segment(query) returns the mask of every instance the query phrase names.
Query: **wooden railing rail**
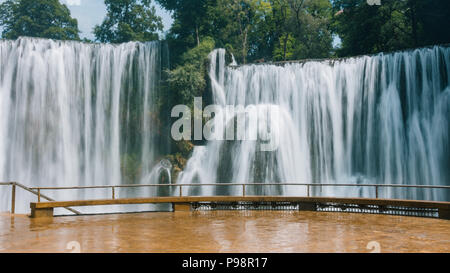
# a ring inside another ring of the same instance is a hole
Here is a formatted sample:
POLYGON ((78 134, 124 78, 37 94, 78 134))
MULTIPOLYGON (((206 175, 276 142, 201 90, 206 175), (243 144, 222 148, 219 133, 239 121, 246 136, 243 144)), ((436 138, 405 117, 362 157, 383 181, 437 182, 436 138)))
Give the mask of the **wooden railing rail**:
MULTIPOLYGON (((24 185, 17 182, 0 182, 0 186, 11 186, 12 188, 11 209, 11 213, 13 214, 15 213, 16 193, 16 188, 18 187, 37 196, 38 197, 38 201, 39 203, 41 198, 45 199, 48 201, 55 201, 55 200, 45 195, 41 194, 39 188, 37 191, 34 189, 27 187, 24 185)), ((71 208, 66 207, 64 208, 75 214, 79 215, 82 214, 78 211, 71 208)))
MULTIPOLYGON (((179 197, 183 197, 183 187, 207 187, 211 186, 220 187, 242 187, 242 197, 248 196, 248 187, 257 186, 291 186, 306 187, 307 197, 311 197, 311 189, 317 187, 371 187, 375 189, 375 198, 379 200, 379 188, 406 188, 429 189, 439 189, 450 190, 450 186, 432 185, 409 185, 387 184, 362 184, 328 183, 321 184, 315 183, 203 183, 181 184, 136 184, 114 185, 82 186, 60 187, 28 187, 16 182, 0 182, 0 186, 12 186, 11 213, 15 214, 16 192, 16 186, 37 196, 39 202, 41 202, 41 198, 45 199, 48 201, 55 201, 55 200, 43 194, 42 191, 49 190, 75 190, 98 189, 111 189, 111 196, 113 201, 117 198, 116 189, 125 188, 159 187, 174 187, 179 188, 179 197)), ((68 207, 64 208, 78 215, 82 213, 68 207)))

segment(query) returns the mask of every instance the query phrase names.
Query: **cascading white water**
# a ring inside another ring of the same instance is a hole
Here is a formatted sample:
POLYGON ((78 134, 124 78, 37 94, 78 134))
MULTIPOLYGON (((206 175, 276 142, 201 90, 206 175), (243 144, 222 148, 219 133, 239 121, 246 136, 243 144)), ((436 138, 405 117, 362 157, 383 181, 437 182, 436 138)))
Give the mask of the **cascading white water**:
MULTIPOLYGON (((210 72, 213 100, 218 106, 234 105, 253 106, 258 113, 258 124, 248 124, 246 129, 259 137, 265 134, 260 129, 268 124, 279 129, 272 134, 279 144, 277 151, 265 152, 260 150, 261 141, 212 141, 203 147, 196 147, 184 170, 179 176, 178 183, 225 183, 278 182, 311 183, 364 183, 448 185, 450 180, 450 145, 448 119, 450 112, 450 47, 434 47, 392 54, 353 58, 337 61, 311 62, 283 65, 253 65, 231 68, 225 67, 225 50, 211 52, 210 72), (274 110, 279 114, 269 119, 266 114, 274 110)), ((89 44, 25 38, 14 41, 0 41, 0 181, 17 181, 28 186, 70 186, 117 185, 127 183, 156 183, 164 174, 170 183, 170 164, 155 162, 158 152, 154 132, 154 102, 160 78, 162 52, 160 43, 130 43, 118 45, 89 44)), ((380 196, 437 200, 448 200, 450 195, 438 190, 387 190, 381 191, 380 196)), ((108 190, 54 191, 44 192, 58 200, 101 198, 111 197, 108 190)), ((305 194, 305 187, 255 187, 247 189, 248 193, 298 195, 305 194)), ((373 196, 373 189, 323 188, 317 194, 328 195, 373 196)), ((193 194, 220 194, 237 192, 238 188, 205 187, 201 189, 193 187, 193 194)), ((28 212, 28 203, 37 198, 18 189, 17 212, 28 212)), ((0 211, 8 211, 11 197, 9 188, 0 187, 0 211)), ((123 191, 124 196, 149 195, 143 189, 123 191)), ((104 212, 106 208, 99 208, 88 212, 104 212)), ((233 117, 225 121, 228 125, 233 117)))
MULTIPOLYGON (((152 132, 154 101, 159 84, 161 65, 161 46, 160 42, 142 43, 129 43, 117 45, 96 44, 28 38, 20 38, 15 41, 0 40, 0 181, 16 181, 31 187, 46 186, 70 186, 117 185, 125 183, 152 183, 145 179, 151 172, 155 158, 154 136, 152 132), (126 179, 131 176, 136 180, 130 181, 126 179), (133 164, 140 166, 132 169, 133 164)), ((43 192, 58 200, 67 200, 77 198, 99 198, 111 196, 110 190, 43 192)), ((17 212, 28 212, 28 202, 37 198, 18 189, 17 212)), ((10 189, 0 188, 0 211, 9 210, 10 189)))
MULTIPOLYGON (((246 183, 257 182, 294 183, 331 183, 425 185, 450 185, 450 149, 449 126, 450 102, 450 47, 437 47, 333 61, 294 63, 282 65, 249 65, 238 67, 225 67, 225 50, 217 50, 210 54, 213 102, 221 106, 236 105, 263 107, 275 107, 281 115, 270 123, 278 125, 279 150, 268 152, 258 151, 258 141, 213 141, 202 147, 196 147, 177 183, 246 183)), ((381 197, 439 200, 449 200, 450 194, 444 190, 398 189, 380 189, 381 197)), ((315 195, 374 197, 374 189, 366 188, 322 187, 315 191, 315 195)), ((287 186, 283 187, 255 187, 252 192, 291 195, 305 194, 305 188, 287 186)), ((221 187, 214 188, 192 189, 194 194, 229 193, 239 191, 238 186, 228 192, 221 187)), ((250 131, 259 129, 247 127, 250 131)))

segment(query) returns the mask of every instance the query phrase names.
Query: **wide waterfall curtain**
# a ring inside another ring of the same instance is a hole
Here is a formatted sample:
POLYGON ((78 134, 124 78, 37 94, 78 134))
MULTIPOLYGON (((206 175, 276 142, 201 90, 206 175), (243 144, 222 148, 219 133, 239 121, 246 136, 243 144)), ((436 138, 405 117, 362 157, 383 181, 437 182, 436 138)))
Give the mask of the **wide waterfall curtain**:
MULTIPOLYGON (((250 65, 228 68, 224 66, 224 54, 219 50, 210 55, 212 66, 213 95, 217 104, 252 106, 262 110, 270 106, 280 113, 277 119, 270 121, 278 126, 279 148, 275 151, 264 153, 258 150, 258 141, 238 142, 214 141, 203 147, 197 147, 180 179, 184 183, 249 183, 253 182, 300 183, 398 184, 405 185, 448 185, 450 178, 450 147, 449 131, 450 97, 450 48, 437 46, 410 51, 332 61, 296 63, 282 65, 250 65)), ((382 189, 381 196, 388 198, 404 198, 444 200, 450 196, 441 190, 388 189, 382 189)), ((314 194, 334 196, 375 196, 372 188, 323 187, 314 194)), ((258 187, 254 193, 297 195, 306 195, 306 189, 299 187, 258 187)), ((214 194, 214 189, 205 188, 203 194, 214 194)), ((248 126, 246 130, 259 130, 248 126)))

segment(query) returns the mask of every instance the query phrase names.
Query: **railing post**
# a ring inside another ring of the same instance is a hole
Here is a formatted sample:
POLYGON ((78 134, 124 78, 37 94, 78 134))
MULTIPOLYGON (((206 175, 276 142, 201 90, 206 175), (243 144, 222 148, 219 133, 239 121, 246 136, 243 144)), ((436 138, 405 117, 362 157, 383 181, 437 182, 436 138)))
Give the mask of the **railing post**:
POLYGON ((247 196, 246 195, 245 188, 245 184, 243 184, 243 197, 247 196))
POLYGON ((115 187, 112 187, 112 198, 114 201, 115 197, 115 187))
POLYGON ((180 185, 180 197, 182 197, 182 185, 180 185))
POLYGON ((307 185, 307 197, 310 197, 310 187, 311 186, 307 185))
POLYGON ((376 199, 378 199, 378 186, 375 186, 376 199))
POLYGON ((16 185, 14 181, 12 184, 12 190, 11 207, 11 214, 15 214, 15 206, 16 190, 16 185))
POLYGON ((38 193, 38 202, 41 202, 41 197, 40 188, 37 189, 38 193))

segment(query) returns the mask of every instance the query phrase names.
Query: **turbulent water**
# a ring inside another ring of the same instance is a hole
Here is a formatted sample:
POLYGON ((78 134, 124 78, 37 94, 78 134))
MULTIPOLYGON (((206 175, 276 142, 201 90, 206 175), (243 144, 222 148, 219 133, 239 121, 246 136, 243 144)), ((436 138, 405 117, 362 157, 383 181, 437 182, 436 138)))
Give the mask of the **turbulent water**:
MULTIPOLYGON (((202 147, 196 147, 178 183, 270 183, 332 183, 373 184, 430 185, 450 185, 450 144, 449 131, 450 97, 450 47, 432 47, 390 54, 383 54, 333 61, 295 63, 280 65, 249 65, 237 67, 225 67, 225 51, 217 50, 210 55, 213 102, 225 109, 226 105, 252 106, 264 114, 258 116, 258 126, 245 125, 247 130, 260 134, 260 125, 276 128, 273 135, 279 144, 277 151, 262 152, 259 148, 262 141, 213 141, 202 147), (278 114, 269 120, 264 109, 274 109, 278 114)), ((380 197, 440 200, 449 200, 450 193, 443 190, 387 189, 380 189, 380 197)), ((374 188, 318 187, 313 193, 317 195, 375 197, 374 188)), ((296 195, 306 195, 306 187, 280 186, 259 186, 247 190, 253 193, 296 195)), ((192 187, 191 194, 239 194, 242 188, 208 187, 200 189, 192 187)), ((220 114, 215 124, 232 122, 233 118, 223 118, 220 114)))
MULTIPOLYGON (((118 45, 90 44, 26 38, 21 38, 15 41, 0 41, 0 181, 16 181, 29 186, 54 186, 117 185, 127 183, 151 183, 150 179, 157 150, 153 127, 155 122, 153 113, 160 77, 161 65, 163 61, 162 46, 160 42, 144 43, 129 43, 118 45)), ((67 200, 75 197, 82 198, 99 198, 111 196, 110 190, 91 190, 89 191, 75 191, 53 192, 47 194, 58 200, 67 200)), ((17 207, 18 211, 25 211, 29 201, 37 199, 18 188, 17 207)), ((1 196, 0 211, 8 210, 11 190, 0 189, 1 196)))

